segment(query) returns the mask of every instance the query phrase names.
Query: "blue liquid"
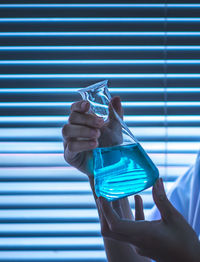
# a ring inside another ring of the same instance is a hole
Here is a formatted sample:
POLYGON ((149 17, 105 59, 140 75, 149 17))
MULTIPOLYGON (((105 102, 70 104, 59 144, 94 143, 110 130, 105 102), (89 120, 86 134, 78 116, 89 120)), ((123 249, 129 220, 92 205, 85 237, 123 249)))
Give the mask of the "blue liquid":
POLYGON ((158 170, 149 157, 143 149, 139 144, 131 144, 111 147, 97 148, 93 150, 94 162, 94 171, 95 187, 96 195, 105 197, 107 200, 111 201, 131 195, 139 192, 147 188, 148 188, 154 184, 159 175, 158 170))

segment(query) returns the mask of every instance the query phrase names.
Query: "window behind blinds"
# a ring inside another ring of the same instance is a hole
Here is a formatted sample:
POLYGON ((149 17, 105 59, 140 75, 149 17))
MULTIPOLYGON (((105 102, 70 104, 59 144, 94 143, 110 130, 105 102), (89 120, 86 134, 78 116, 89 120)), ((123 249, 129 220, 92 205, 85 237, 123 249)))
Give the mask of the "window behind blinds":
MULTIPOLYGON (((164 177, 166 187, 170 188, 174 180, 186 171, 193 162, 200 144, 200 68, 200 4, 192 4, 188 1, 177 4, 170 1, 164 4, 161 0, 154 3, 127 4, 117 1, 100 1, 96 4, 85 1, 75 4, 70 1, 22 1, 1 1, 0 8, 0 206, 0 261, 56 261, 106 261, 99 229, 97 213, 86 176, 66 164, 63 158, 61 128, 67 121, 71 103, 80 99, 76 90, 102 80, 109 79, 111 95, 121 95, 125 116, 125 121, 159 168, 160 175, 164 177)), ((152 206, 151 189, 142 193, 147 214, 152 206)))

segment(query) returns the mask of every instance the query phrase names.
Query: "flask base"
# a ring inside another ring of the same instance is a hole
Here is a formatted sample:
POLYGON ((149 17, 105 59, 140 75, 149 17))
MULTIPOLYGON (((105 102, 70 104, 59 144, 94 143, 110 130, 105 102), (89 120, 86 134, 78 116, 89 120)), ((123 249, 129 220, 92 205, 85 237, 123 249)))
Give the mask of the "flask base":
POLYGON ((158 170, 146 153, 144 155, 144 151, 138 142, 134 144, 124 145, 117 146, 101 148, 97 148, 93 150, 94 162, 94 167, 95 189, 97 196, 101 196, 105 198, 109 201, 111 201, 132 195, 142 191, 147 188, 148 188, 154 184, 159 175, 158 170))

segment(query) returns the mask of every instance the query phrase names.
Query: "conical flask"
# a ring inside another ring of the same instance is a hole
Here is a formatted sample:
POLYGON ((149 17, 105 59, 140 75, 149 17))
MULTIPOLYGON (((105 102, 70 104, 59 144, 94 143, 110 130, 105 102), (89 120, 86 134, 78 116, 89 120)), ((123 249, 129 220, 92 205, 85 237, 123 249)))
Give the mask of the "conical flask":
POLYGON ((114 109, 110 102, 111 96, 108 90, 108 81, 106 80, 78 90, 84 100, 90 101, 90 112, 104 118, 104 124, 101 130, 101 135, 98 140, 99 146, 93 150, 93 169, 95 185, 95 192, 98 197, 102 196, 109 201, 111 201, 132 195, 142 191, 147 188, 151 187, 155 182, 159 176, 159 173, 157 168, 127 126, 114 109))

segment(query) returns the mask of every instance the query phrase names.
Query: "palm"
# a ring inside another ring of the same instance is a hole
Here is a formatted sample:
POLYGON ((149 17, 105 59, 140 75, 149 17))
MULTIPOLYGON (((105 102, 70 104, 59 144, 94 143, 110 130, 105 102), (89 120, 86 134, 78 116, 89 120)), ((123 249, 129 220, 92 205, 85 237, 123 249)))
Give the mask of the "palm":
MULTIPOLYGON (((121 130, 120 132, 121 125, 116 122, 113 126, 113 121, 109 121, 108 123, 103 126, 100 130, 101 131, 101 135, 99 138, 99 146, 97 147, 107 147, 119 144, 120 143, 122 138, 121 135, 121 130)), ((74 156, 76 157, 71 157, 71 153, 69 152, 65 153, 69 156, 66 157, 67 162, 71 165, 75 167, 82 172, 88 174, 86 175, 92 176, 93 174, 93 150, 88 150, 90 151, 84 151, 79 153, 74 156)))
MULTIPOLYGON (((107 123, 107 120, 100 130, 101 134, 98 140, 99 145, 97 146, 100 147, 107 147, 117 145, 121 143, 122 141, 122 137, 121 126, 120 122, 119 117, 114 111, 110 103, 109 112, 109 119, 107 123)), ((69 151, 67 147, 65 147, 65 158, 66 160, 70 165, 75 167, 82 172, 88 174, 86 175, 92 176, 93 174, 93 150, 84 151, 77 153, 73 153, 69 151)), ((122 116, 122 110, 120 107, 120 111, 116 106, 115 110, 119 112, 120 116, 122 116)))

